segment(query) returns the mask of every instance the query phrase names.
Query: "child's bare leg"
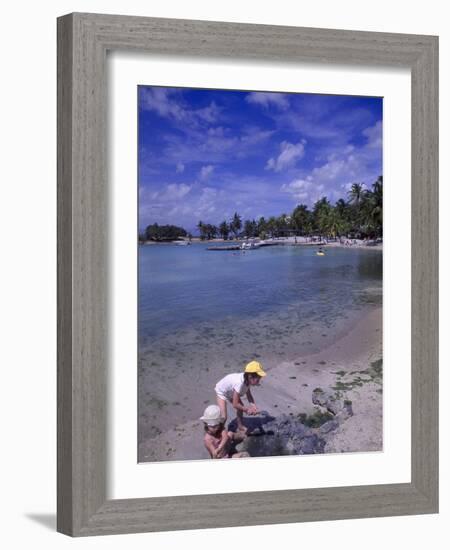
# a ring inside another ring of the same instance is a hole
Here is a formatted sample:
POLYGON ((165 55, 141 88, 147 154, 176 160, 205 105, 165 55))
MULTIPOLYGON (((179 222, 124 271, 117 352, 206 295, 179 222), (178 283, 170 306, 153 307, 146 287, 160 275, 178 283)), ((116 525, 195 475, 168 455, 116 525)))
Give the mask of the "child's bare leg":
POLYGON ((245 440, 247 436, 246 435, 244 432, 240 431, 236 432, 231 432, 231 430, 228 434, 230 439, 234 444, 238 444, 245 440))
POLYGON ((217 396, 217 405, 219 406, 220 410, 220 414, 223 419, 224 424, 226 424, 227 418, 227 406, 226 401, 217 396))

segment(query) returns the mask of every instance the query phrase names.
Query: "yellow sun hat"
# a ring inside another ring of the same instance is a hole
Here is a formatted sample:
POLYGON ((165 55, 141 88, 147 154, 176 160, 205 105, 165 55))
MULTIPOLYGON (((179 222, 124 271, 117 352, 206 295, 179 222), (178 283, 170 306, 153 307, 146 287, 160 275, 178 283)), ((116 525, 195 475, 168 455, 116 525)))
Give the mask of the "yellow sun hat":
POLYGON ((262 377, 266 376, 266 371, 265 373, 260 363, 256 361, 250 361, 246 366, 244 372, 249 373, 254 373, 262 377))

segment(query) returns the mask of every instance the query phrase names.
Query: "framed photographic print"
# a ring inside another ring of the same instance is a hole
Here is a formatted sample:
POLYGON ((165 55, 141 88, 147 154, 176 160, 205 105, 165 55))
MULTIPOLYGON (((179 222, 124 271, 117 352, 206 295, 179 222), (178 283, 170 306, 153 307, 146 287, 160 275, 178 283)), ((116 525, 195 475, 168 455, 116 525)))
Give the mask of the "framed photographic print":
POLYGON ((58 204, 59 208, 58 443, 58 530, 73 536, 437 512, 437 37, 79 14, 58 19, 58 204))

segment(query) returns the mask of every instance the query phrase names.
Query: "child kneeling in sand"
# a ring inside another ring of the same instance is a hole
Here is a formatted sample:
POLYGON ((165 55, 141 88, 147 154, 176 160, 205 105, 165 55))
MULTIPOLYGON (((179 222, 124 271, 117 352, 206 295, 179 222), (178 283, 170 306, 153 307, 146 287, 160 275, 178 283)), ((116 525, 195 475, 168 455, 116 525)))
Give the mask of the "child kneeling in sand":
POLYGON ((227 419, 227 402, 230 402, 236 412, 237 427, 239 431, 247 432, 243 422, 243 414, 255 415, 259 414, 259 410, 256 406, 254 399, 250 390, 250 386, 257 386, 266 374, 262 368, 261 364, 256 361, 252 361, 246 365, 243 373, 233 373, 228 375, 223 378, 216 384, 215 388, 217 403, 220 409, 220 413, 225 423, 227 419), (246 395, 249 405, 246 407, 240 398, 246 395))
POLYGON ((205 427, 204 444, 212 459, 231 458, 241 458, 251 456, 246 452, 237 452, 234 447, 235 444, 241 442, 244 438, 232 432, 228 432, 225 428, 225 424, 220 412, 220 408, 216 405, 210 405, 205 409, 204 414, 200 419, 204 422, 205 427))

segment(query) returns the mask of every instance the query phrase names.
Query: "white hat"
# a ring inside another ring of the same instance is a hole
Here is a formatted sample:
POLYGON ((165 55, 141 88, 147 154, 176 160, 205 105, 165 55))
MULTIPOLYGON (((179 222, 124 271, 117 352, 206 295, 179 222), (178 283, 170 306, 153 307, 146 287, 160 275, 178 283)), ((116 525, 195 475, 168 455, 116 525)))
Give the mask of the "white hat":
POLYGON ((216 405, 209 405, 205 410, 203 416, 199 419, 204 422, 210 426, 214 426, 223 423, 224 420, 220 413, 220 408, 216 405))

